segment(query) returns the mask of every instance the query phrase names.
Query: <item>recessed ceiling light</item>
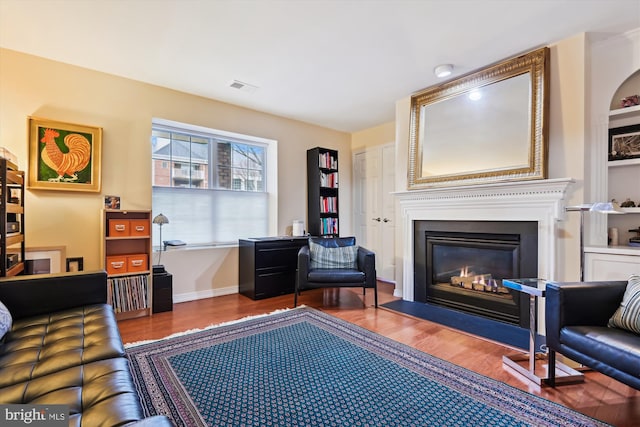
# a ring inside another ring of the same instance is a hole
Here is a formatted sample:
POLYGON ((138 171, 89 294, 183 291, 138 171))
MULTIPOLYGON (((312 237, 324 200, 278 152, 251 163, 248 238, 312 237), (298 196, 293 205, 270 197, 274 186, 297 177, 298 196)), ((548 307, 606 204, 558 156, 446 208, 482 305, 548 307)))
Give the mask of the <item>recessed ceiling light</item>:
POLYGON ((434 73, 436 77, 441 78, 446 77, 452 74, 453 69, 453 65, 451 64, 443 64, 436 66, 434 69, 434 73))
POLYGON ((247 83, 236 80, 233 80, 229 83, 229 87, 243 91, 251 93, 258 89, 258 87, 247 83))

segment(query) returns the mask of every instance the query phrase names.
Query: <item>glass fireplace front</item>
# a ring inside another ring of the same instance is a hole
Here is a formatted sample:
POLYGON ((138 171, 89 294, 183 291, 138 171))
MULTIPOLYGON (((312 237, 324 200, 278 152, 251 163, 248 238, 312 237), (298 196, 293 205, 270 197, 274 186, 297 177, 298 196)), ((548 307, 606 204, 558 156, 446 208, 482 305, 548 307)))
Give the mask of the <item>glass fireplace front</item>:
POLYGON ((420 229, 416 236, 421 242, 416 241, 416 268, 414 292, 417 301, 426 302, 525 327, 528 325, 528 300, 521 298, 519 293, 502 286, 502 280, 508 278, 537 277, 537 222, 494 222, 420 221, 423 225, 415 227, 420 229))

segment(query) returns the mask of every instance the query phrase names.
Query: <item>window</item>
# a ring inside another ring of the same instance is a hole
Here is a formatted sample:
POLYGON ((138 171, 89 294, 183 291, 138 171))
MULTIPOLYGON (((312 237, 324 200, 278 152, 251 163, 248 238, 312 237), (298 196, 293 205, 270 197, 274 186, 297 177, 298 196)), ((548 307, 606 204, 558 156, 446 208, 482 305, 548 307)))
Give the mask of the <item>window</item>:
POLYGON ((163 229, 163 240, 182 240, 188 244, 199 245, 222 243, 236 243, 239 238, 267 236, 274 220, 270 218, 268 177, 275 176, 269 167, 269 159, 275 159, 275 141, 209 129, 154 118, 152 126, 153 216, 162 213, 168 217, 170 222, 163 229))

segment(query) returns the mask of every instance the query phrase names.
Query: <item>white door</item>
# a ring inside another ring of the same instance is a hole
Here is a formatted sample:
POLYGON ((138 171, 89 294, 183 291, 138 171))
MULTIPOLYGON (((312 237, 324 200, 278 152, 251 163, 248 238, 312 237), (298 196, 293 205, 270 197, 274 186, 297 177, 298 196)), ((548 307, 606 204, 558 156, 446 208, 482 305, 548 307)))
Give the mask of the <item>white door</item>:
POLYGON ((358 243, 376 253, 376 267, 378 278, 387 281, 394 281, 395 273, 395 236, 394 200, 391 194, 394 190, 395 176, 395 148, 393 144, 370 148, 354 155, 355 214, 356 236, 358 243))

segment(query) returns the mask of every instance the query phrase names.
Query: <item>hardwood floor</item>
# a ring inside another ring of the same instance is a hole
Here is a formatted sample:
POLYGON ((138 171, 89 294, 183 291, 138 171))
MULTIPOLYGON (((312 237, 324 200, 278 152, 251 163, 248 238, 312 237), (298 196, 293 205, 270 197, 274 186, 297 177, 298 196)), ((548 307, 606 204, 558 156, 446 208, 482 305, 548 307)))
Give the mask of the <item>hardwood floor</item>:
MULTIPOLYGON (((427 321, 410 317, 382 308, 374 309, 372 292, 368 292, 363 304, 361 289, 322 289, 306 291, 300 295, 299 303, 313 307, 387 337, 494 379, 558 403, 618 427, 640 426, 640 392, 599 373, 590 371, 585 373, 585 383, 559 386, 555 388, 535 386, 508 371, 502 364, 502 355, 514 352, 510 348, 427 321)), ((173 311, 155 314, 149 317, 119 321, 119 326, 123 341, 127 343, 136 341, 161 338, 174 333, 239 319, 253 315, 268 313, 274 310, 293 307, 293 294, 256 301, 238 294, 225 296, 175 304, 173 311)), ((393 286, 379 281, 379 300, 381 304, 393 299, 393 286)))

